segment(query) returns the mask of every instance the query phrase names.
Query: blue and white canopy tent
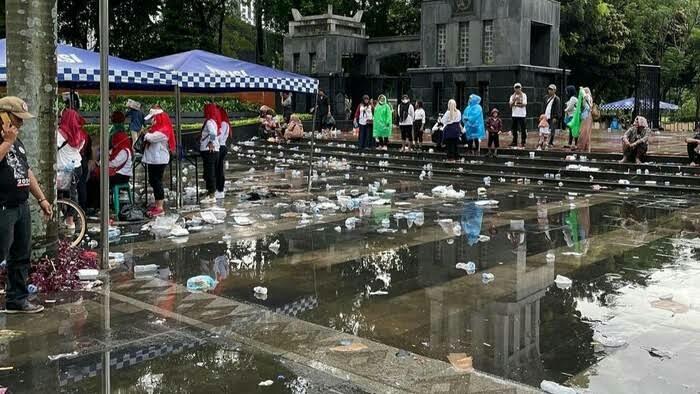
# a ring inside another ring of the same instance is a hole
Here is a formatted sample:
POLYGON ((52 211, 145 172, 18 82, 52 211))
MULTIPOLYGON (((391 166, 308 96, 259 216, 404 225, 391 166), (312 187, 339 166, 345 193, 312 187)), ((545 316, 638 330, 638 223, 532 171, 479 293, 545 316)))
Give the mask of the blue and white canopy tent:
MULTIPOLYGON (((176 119, 178 139, 181 139, 180 114, 180 98, 181 92, 192 93, 217 93, 253 91, 275 91, 308 94, 318 94, 318 80, 305 76, 287 72, 256 64, 250 63, 200 50, 192 50, 185 52, 143 61, 142 64, 170 71, 177 81, 176 94, 176 119)), ((314 134, 312 131, 312 150, 310 163, 313 161, 314 134)), ((309 188, 311 184, 311 164, 310 165, 309 188)))
MULTIPOLYGON (((606 111, 629 111, 634 110, 635 104, 635 99, 636 98, 632 97, 621 100, 601 105, 599 110, 606 111)), ((679 110, 679 106, 674 104, 661 101, 660 104, 660 110, 665 111, 675 111, 679 110)))
MULTIPOLYGON (((100 80, 100 60, 99 53, 77 48, 68 45, 58 44, 57 49, 57 74, 59 85, 75 88, 94 88, 99 86, 100 80)), ((167 71, 150 66, 110 56, 109 61, 109 82, 116 88, 127 90, 141 89, 146 90, 173 90, 176 83, 174 76, 167 71)), ((0 39, 0 84, 6 84, 7 78, 6 39, 0 39)))

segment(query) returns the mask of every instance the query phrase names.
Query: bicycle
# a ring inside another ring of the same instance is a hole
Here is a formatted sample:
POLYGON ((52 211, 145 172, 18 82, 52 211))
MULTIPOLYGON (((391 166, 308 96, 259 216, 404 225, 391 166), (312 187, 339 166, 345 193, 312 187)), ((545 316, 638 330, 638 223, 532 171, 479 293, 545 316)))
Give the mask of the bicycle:
POLYGON ((56 202, 56 211, 55 209, 56 220, 59 226, 58 231, 58 236, 60 241, 67 241, 70 243, 70 247, 77 247, 83 240, 87 231, 87 218, 85 213, 81 207, 74 201, 67 199, 58 199, 56 202), (66 213, 71 211, 73 214, 73 221, 75 224, 75 229, 69 228, 65 225, 66 213))

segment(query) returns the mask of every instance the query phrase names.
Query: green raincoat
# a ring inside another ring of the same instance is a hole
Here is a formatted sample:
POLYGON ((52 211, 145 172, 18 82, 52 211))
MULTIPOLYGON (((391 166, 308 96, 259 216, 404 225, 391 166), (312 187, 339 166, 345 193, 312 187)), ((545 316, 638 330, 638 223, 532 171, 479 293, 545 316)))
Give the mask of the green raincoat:
POLYGON ((571 129, 571 134, 574 138, 578 138, 580 134, 582 122, 582 118, 581 117, 583 109, 583 105, 582 105, 585 95, 583 88, 579 88, 578 101, 576 105, 575 111, 570 122, 566 125, 571 129))
POLYGON ((389 138, 392 133, 392 111, 391 106, 386 103, 386 101, 383 103, 378 103, 374 111, 373 120, 373 136, 376 138, 389 138))

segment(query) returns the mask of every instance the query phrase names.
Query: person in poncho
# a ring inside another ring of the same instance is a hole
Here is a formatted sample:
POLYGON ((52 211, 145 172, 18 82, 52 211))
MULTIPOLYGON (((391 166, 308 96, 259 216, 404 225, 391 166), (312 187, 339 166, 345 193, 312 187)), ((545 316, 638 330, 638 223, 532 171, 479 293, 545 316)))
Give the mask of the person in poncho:
POLYGON ((577 145, 572 147, 572 150, 590 151, 590 139, 592 131, 592 120, 591 110, 593 105, 593 101, 590 89, 581 87, 579 93, 576 104, 576 108, 571 120, 568 124, 574 139, 577 139, 577 145))
POLYGON ((483 114, 483 110, 481 106, 481 97, 477 95, 470 95, 468 106, 465 109, 463 115, 463 121, 465 128, 467 143, 467 153, 478 154, 480 144, 480 140, 484 139, 486 135, 483 114))
POLYGON ((373 135, 378 141, 379 149, 388 150, 388 142, 392 132, 392 111, 391 106, 387 103, 387 99, 385 95, 380 95, 378 99, 378 103, 374 111, 373 126, 373 135))

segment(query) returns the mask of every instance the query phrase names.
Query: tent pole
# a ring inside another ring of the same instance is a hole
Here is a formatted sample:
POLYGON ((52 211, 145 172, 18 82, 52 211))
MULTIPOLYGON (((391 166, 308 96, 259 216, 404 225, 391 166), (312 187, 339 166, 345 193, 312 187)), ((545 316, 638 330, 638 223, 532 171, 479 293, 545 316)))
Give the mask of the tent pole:
POLYGON ((312 120, 312 125, 311 129, 312 131, 311 146, 311 150, 309 160, 309 165, 308 186, 308 193, 311 193, 312 187, 313 162, 314 158, 315 140, 315 133, 316 119, 318 111, 318 90, 315 95, 315 99, 314 114, 312 120))
POLYGON ((177 159, 176 168, 176 176, 177 180, 176 185, 176 202, 177 208, 182 208, 182 177, 181 164, 184 154, 185 154, 182 143, 181 122, 181 95, 179 83, 175 87, 175 112, 176 110, 175 118, 176 122, 177 144, 176 161, 177 159))
POLYGON ((109 195, 109 174, 108 170, 109 156, 109 99, 109 64, 108 60, 109 48, 109 29, 108 0, 100 0, 99 5, 100 33, 99 37, 100 41, 100 180, 101 240, 100 244, 102 252, 101 259, 101 268, 106 270, 109 266, 109 220, 110 216, 109 195))

